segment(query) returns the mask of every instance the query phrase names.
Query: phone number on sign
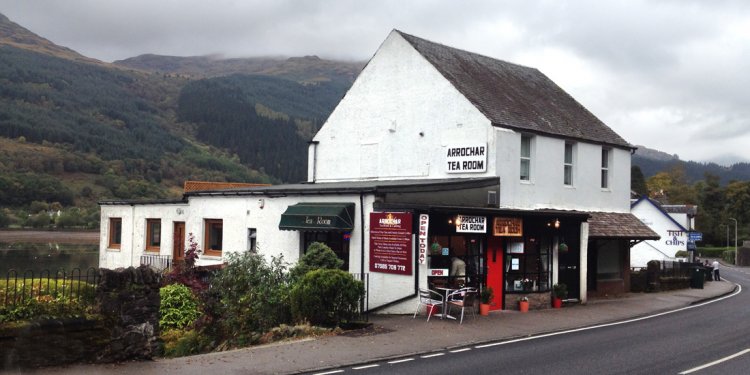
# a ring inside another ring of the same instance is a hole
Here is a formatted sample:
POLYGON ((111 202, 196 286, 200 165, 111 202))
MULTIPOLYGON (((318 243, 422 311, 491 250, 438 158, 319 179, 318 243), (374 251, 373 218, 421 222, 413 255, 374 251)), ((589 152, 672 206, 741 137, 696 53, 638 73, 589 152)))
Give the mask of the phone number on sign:
POLYGON ((391 270, 398 271, 406 271, 406 266, 402 265, 390 264, 375 263, 374 266, 375 269, 391 270))

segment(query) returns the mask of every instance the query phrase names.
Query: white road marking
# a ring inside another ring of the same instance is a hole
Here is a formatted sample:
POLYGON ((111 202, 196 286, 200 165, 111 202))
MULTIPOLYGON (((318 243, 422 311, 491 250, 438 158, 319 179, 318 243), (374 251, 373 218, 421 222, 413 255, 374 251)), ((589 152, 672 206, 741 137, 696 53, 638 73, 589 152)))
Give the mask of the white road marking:
POLYGON ((750 352, 750 349, 746 349, 739 352, 712 362, 684 371, 679 373, 680 375, 689 374, 693 372, 699 371, 704 369, 726 361, 745 354, 750 352))
POLYGON ((619 325, 640 321, 666 315, 686 310, 703 306, 736 296, 742 291, 742 287, 737 283, 737 290, 733 293, 729 295, 702 303, 664 312, 638 318, 615 322, 585 327, 540 335, 493 343, 480 345, 473 347, 478 349, 497 346, 526 341, 549 337, 572 333, 579 332, 601 328, 619 325))
POLYGON ((463 349, 452 350, 449 352, 454 353, 458 353, 471 350, 471 348, 461 348, 463 349))
POLYGON ((380 366, 377 364, 370 364, 372 365, 368 365, 356 367, 351 368, 354 370, 358 370, 370 368, 376 367, 380 366))
POLYGON ((395 364, 405 362, 412 361, 415 359, 413 358, 405 358, 407 359, 396 360, 388 362, 387 363, 391 364, 395 364))
POLYGON ((421 358, 430 358, 444 355, 446 353, 436 353, 434 354, 426 355, 422 355, 421 358))
POLYGON ((326 375, 339 373, 343 373, 345 371, 343 370, 336 370, 332 371, 319 373, 315 373, 314 375, 326 375))

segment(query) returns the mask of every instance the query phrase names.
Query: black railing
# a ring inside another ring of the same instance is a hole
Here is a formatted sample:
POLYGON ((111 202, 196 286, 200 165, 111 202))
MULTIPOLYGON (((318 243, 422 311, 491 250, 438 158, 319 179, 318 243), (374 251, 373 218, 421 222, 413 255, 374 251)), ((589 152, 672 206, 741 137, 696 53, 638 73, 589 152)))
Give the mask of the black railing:
POLYGON ((357 315, 354 319, 355 320, 367 322, 369 313, 369 273, 350 273, 355 279, 363 282, 365 291, 364 295, 360 301, 358 310, 357 315))
POLYGON ((58 270, 53 273, 49 270, 44 270, 38 273, 31 270, 20 273, 12 268, 7 272, 4 279, 0 280, 0 302, 6 306, 15 306, 27 304, 33 301, 44 303, 55 303, 61 306, 72 303, 80 302, 85 299, 93 299, 99 278, 98 268, 88 268, 84 274, 80 268, 74 268, 68 273, 64 270, 58 270))
POLYGON ((140 265, 145 265, 151 267, 160 272, 164 271, 168 271, 172 269, 173 262, 172 261, 172 257, 168 255, 145 254, 140 256, 140 265))

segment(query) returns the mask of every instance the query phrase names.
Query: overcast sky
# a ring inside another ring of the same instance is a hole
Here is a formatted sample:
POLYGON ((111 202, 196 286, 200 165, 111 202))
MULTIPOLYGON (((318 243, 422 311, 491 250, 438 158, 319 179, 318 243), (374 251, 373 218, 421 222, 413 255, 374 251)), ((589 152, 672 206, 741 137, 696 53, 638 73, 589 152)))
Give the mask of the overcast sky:
POLYGON ((110 62, 147 53, 181 56, 220 54, 228 57, 317 55, 325 59, 368 60, 391 30, 395 28, 426 39, 511 62, 538 68, 632 144, 642 145, 680 156, 683 160, 750 161, 750 1, 695 0, 651 1, 480 1, 380 0, 376 1, 196 0, 0 0, 0 13, 45 38, 90 57, 110 62))

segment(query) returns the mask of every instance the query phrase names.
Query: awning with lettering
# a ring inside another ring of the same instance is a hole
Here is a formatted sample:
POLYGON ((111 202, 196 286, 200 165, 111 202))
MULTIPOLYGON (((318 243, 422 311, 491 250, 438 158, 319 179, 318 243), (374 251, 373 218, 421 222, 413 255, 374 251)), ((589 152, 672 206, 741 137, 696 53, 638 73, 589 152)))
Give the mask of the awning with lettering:
POLYGON ((355 203, 298 203, 288 207, 286 211, 281 215, 281 219, 279 225, 279 230, 321 231, 349 231, 353 230, 355 203))

